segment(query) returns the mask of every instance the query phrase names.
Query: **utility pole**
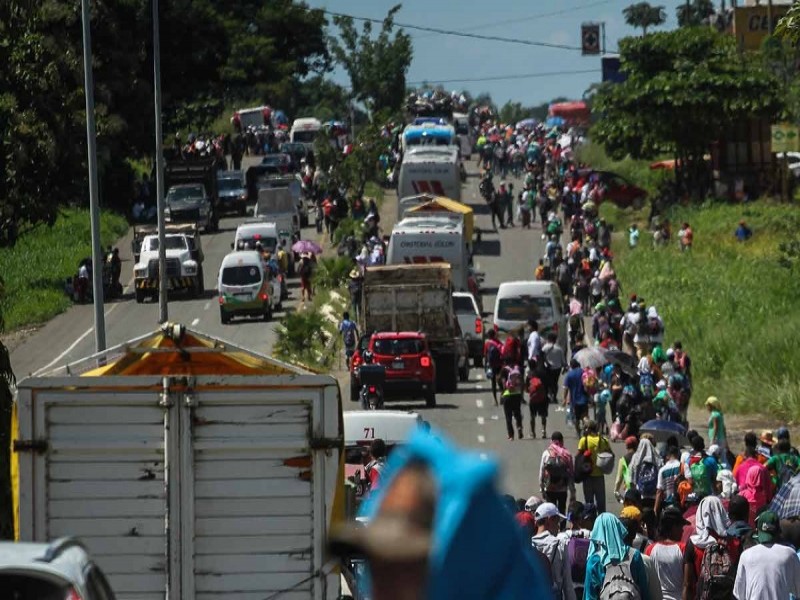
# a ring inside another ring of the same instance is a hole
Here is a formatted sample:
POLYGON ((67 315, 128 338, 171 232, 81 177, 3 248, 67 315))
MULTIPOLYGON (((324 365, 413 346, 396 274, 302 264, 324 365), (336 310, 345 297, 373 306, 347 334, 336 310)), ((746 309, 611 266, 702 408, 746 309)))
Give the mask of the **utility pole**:
POLYGON ((81 0, 82 20, 84 74, 87 148, 92 254, 92 282, 94 309, 95 350, 99 353, 106 349, 103 288, 103 267, 104 259, 100 238, 100 224, 95 115, 90 23, 90 13, 89 0, 81 0))
POLYGON ((168 319, 168 284, 166 263, 165 206, 164 173, 163 142, 161 111, 160 44, 159 21, 159 0, 152 0, 153 20, 153 44, 154 78, 155 130, 155 158, 158 236, 159 306, 159 323, 165 323, 168 319))

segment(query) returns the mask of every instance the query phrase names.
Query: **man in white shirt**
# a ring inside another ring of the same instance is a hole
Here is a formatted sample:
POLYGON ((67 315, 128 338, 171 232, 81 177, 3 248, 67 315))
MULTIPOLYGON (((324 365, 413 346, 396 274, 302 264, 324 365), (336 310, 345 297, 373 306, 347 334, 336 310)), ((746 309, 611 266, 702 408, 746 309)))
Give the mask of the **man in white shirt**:
POLYGON ((528 323, 531 331, 527 340, 527 353, 529 372, 534 374, 538 365, 537 363, 542 351, 542 339, 538 331, 538 325, 537 321, 533 319, 529 319, 528 323))
POLYGON ((535 518, 538 533, 530 539, 535 552, 540 552, 550 565, 550 573, 552 580, 553 595, 558 600, 575 600, 575 589, 571 582, 571 576, 568 569, 566 551, 566 541, 557 537, 562 520, 567 519, 564 515, 558 512, 558 508, 553 503, 545 502, 536 509, 535 518))
POLYGON ((776 543, 781 535, 778 515, 771 511, 764 511, 756 521, 756 531, 755 538, 758 544, 744 551, 741 555, 738 566, 734 586, 734 597, 738 600, 784 600, 788 598, 800 596, 800 560, 792 548, 776 543))
POLYGON ((657 515, 660 514, 660 510, 664 503, 671 504, 677 499, 677 487, 678 479, 682 471, 680 456, 680 450, 677 446, 672 446, 667 449, 667 461, 658 471, 656 490, 656 496, 654 508, 657 515))

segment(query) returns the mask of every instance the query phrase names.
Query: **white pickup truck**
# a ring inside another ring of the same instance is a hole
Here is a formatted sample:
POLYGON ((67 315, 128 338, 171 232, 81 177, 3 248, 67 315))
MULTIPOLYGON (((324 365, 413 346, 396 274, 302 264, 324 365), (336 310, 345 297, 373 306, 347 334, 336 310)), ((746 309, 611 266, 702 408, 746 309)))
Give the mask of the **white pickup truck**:
MULTIPOLYGON (((185 291, 194 297, 198 297, 205 293, 202 264, 203 258, 199 235, 175 234, 166 234, 165 239, 167 279, 170 291, 185 291)), ((158 257, 159 240, 157 235, 148 235, 142 240, 138 261, 134 267, 135 298, 137 303, 142 303, 147 296, 157 298, 159 286, 158 257)))

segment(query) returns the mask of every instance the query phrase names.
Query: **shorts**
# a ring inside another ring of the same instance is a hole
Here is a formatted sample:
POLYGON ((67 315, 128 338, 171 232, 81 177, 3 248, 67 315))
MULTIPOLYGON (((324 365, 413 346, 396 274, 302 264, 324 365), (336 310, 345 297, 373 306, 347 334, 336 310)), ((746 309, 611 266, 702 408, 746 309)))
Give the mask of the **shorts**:
POLYGON ((548 414, 549 402, 545 401, 537 404, 529 403, 530 412, 532 418, 538 416, 542 418, 547 418, 548 414))

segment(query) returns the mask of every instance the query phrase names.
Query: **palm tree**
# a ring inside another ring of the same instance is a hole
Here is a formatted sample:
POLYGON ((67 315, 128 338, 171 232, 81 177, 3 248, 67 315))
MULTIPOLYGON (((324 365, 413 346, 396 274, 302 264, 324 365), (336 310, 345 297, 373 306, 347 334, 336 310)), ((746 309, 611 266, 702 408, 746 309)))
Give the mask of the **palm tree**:
POLYGON ((708 19, 715 12, 712 0, 692 0, 691 2, 687 0, 686 2, 679 5, 676 10, 677 18, 679 27, 703 25, 705 19, 708 19))
POLYGON ((643 32, 643 36, 647 34, 647 29, 652 26, 658 26, 662 24, 666 21, 666 12, 664 6, 654 6, 649 3, 643 1, 631 5, 622 10, 626 23, 635 28, 641 28, 643 32))

